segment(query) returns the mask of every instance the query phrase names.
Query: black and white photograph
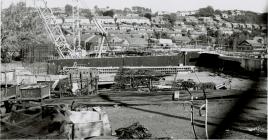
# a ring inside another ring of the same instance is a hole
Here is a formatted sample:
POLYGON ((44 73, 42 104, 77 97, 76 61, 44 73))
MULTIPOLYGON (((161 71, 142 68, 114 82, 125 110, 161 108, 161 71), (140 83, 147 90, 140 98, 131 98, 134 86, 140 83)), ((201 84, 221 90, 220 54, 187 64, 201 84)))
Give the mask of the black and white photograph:
POLYGON ((267 139, 267 65, 268 51, 267 22, 268 0, 0 0, 1 55, 0 125, 0 139, 89 139, 96 140, 138 139, 163 140, 192 139, 267 139))

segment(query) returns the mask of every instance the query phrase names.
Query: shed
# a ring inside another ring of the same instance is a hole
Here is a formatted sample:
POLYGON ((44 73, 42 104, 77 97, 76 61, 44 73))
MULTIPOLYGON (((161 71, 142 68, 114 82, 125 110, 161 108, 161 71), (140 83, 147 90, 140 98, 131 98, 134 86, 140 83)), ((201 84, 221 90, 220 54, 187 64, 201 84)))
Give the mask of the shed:
POLYGON ((240 43, 239 44, 237 48, 239 49, 237 50, 245 51, 249 51, 257 48, 261 48, 262 46, 263 45, 255 40, 245 40, 240 43))

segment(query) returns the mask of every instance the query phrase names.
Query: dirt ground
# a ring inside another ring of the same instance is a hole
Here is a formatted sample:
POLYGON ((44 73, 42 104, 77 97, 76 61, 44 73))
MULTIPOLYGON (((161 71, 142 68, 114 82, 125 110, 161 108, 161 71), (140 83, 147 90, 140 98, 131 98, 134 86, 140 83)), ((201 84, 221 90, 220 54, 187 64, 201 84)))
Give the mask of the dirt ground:
MULTIPOLYGON (((188 95, 181 95, 182 99, 178 101, 172 101, 172 93, 170 92, 147 93, 121 92, 120 93, 107 91, 104 93, 86 98, 76 98, 75 100, 84 104, 88 104, 90 106, 102 106, 107 113, 112 127, 113 133, 114 135, 116 129, 128 126, 135 122, 139 122, 147 128, 152 134, 152 138, 161 138, 166 137, 177 139, 194 139, 194 135, 192 129, 190 121, 190 107, 186 100, 188 95)), ((264 139, 267 135, 267 93, 262 91, 254 93, 256 98, 246 105, 241 113, 230 127, 225 130, 223 136, 220 138, 237 139, 264 139)), ((213 130, 218 127, 220 122, 224 119, 229 110, 231 110, 233 106, 237 101, 238 97, 227 97, 221 98, 210 98, 208 101, 208 134, 211 135, 213 130)), ((205 118, 199 115, 197 109, 194 110, 195 127, 198 138, 205 138, 204 122, 205 118)), ((70 104, 74 100, 70 98, 65 99, 47 100, 47 104, 57 104, 66 103, 70 104)), ((220 91, 210 91, 211 93, 217 95, 221 93, 225 94, 229 92, 236 94, 240 92, 235 90, 224 90, 220 91)), ((194 100, 195 106, 199 106, 205 102, 202 100, 194 100)), ((195 93, 193 94, 197 95, 200 93, 195 93)))
MULTIPOLYGON (((101 93, 98 95, 86 98, 77 98, 76 101, 91 106, 100 105, 108 114, 114 135, 116 129, 128 126, 135 122, 139 122, 147 128, 152 134, 153 138, 161 138, 166 137, 177 139, 195 139, 190 121, 190 107, 186 99, 188 99, 188 95, 182 93, 181 100, 176 101, 172 101, 172 92, 158 92, 150 93, 105 91, 105 93, 101 93)), ((253 98, 242 108, 236 109, 234 113, 237 111, 241 111, 238 116, 236 116, 234 120, 227 121, 230 125, 219 138, 238 139, 265 139, 267 135, 267 95, 266 91, 259 91, 251 94, 254 94, 253 98)), ((218 90, 216 91, 209 91, 208 108, 208 134, 211 135, 215 129, 219 127, 220 122, 223 121, 229 112, 233 108, 236 103, 240 104, 244 103, 238 99, 246 100, 241 90, 218 90), (219 96, 222 95, 229 95, 227 96, 219 96)), ((205 135, 204 123, 205 119, 203 116, 199 116, 198 110, 195 107, 194 111, 195 127, 198 138, 206 138, 205 135)), ((67 103, 69 104, 74 100, 70 98, 50 101, 47 103, 67 103)), ((195 100, 194 103, 196 107, 201 106, 204 102, 204 100, 195 100)), ((200 96, 202 92, 193 93, 195 97, 200 96)))
MULTIPOLYGON (((190 105, 183 105, 183 103, 178 101, 179 102, 166 103, 155 105, 132 106, 124 107, 105 107, 105 111, 107 111, 111 124, 113 130, 115 130, 122 127, 126 127, 130 125, 135 122, 139 122, 149 129, 153 136, 154 137, 168 137, 178 139, 194 139, 194 136, 190 121, 190 105)), ((266 137, 267 133, 267 116, 266 107, 267 103, 266 98, 259 98, 253 103, 249 104, 243 112, 239 118, 240 121, 235 125, 231 125, 235 128, 230 128, 225 131, 223 138, 238 139, 257 139, 266 137), (253 131, 256 131, 256 134, 252 134, 253 131)), ((211 134, 212 132, 224 118, 229 109, 231 109, 233 104, 236 102, 232 99, 210 99, 208 105, 209 109, 208 116, 208 133, 211 134)), ((203 125, 205 118, 199 116, 198 112, 195 108, 195 116, 196 123, 195 127, 198 138, 205 138, 205 130, 203 125)))
MULTIPOLYGON (((181 99, 177 101, 172 101, 172 92, 166 92, 162 91, 149 93, 135 92, 121 92, 111 91, 107 91, 100 91, 100 94, 82 98, 49 99, 45 101, 48 104, 60 104, 64 103, 71 104, 73 100, 92 106, 102 106, 106 113, 107 111, 114 135, 116 129, 128 126, 135 122, 139 122, 147 128, 152 134, 152 138, 159 138, 190 139, 195 139, 190 120, 190 107, 186 100, 190 98, 187 94, 180 95, 181 99)), ((216 129, 220 127, 221 121, 225 124, 231 124, 224 131, 222 136, 218 138, 235 139, 266 139, 267 135, 267 78, 263 78, 260 83, 256 86, 256 91, 250 91, 243 94, 246 90, 248 90, 254 82, 252 80, 240 78, 236 78, 224 75, 214 75, 209 72, 197 72, 199 73, 180 74, 176 79, 192 79, 197 82, 215 82, 216 84, 220 84, 228 79, 232 79, 231 90, 224 90, 210 91, 209 95, 212 97, 208 99, 208 134, 211 135, 216 129), (225 117, 229 117, 227 121, 225 117)), ((196 108, 194 111, 195 126, 197 137, 201 139, 207 138, 205 136, 204 122, 205 120, 204 116, 199 116, 198 110, 196 108)), ((204 102, 204 100, 196 100, 194 102, 196 107, 201 106, 204 102)), ((174 75, 165 78, 165 82, 169 83, 174 80, 174 75)), ((202 95, 202 92, 194 93, 195 97, 202 95)))

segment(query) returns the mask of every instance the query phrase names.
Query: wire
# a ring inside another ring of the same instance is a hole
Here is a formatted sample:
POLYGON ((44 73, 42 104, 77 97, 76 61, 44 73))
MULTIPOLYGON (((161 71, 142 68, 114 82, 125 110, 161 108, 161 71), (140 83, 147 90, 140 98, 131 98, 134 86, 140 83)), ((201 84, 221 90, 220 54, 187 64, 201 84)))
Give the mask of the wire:
MULTIPOLYGON (((202 89, 202 90, 204 94, 205 102, 205 128, 206 138, 209 139, 208 134, 207 120, 208 108, 208 102, 207 97, 205 92, 205 88, 202 89)), ((201 82, 199 78, 195 72, 194 73, 199 82, 200 84, 201 82)))
POLYGON ((191 123, 195 137, 195 139, 198 139, 198 137, 197 137, 194 125, 194 112, 193 101, 193 97, 191 94, 191 123))

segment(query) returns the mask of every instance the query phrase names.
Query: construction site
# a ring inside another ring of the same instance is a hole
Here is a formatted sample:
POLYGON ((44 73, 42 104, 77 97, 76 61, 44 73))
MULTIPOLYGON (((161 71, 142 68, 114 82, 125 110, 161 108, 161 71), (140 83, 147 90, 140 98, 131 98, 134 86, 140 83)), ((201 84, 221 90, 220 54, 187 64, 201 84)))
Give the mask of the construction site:
MULTIPOLYGON (((121 30, 110 31, 93 15, 90 20, 92 25, 96 29, 89 34, 83 32, 80 6, 83 0, 72 0, 72 13, 68 16, 72 17, 70 27, 66 28, 64 22, 60 25, 56 10, 49 7, 49 3, 44 0, 34 0, 34 5, 30 11, 35 13, 44 30, 43 34, 51 40, 46 44, 39 43, 40 47, 27 45, 19 52, 22 57, 22 61, 13 61, 9 63, 1 63, 1 102, 0 113, 1 121, 0 139, 267 139, 267 59, 248 58, 224 56, 207 50, 181 48, 176 50, 171 48, 152 51, 150 47, 139 49, 132 47, 140 44, 130 44, 125 48, 116 44, 113 37, 118 34, 125 36, 139 34, 128 32, 123 34, 121 30), (90 43, 88 43, 98 36, 96 44, 90 43), (85 35, 90 37, 83 39, 85 35)), ((148 36, 153 36, 154 32, 148 32, 148 36)), ((164 45, 169 41, 163 39, 164 45)), ((168 47, 167 44, 160 47, 168 47)))

